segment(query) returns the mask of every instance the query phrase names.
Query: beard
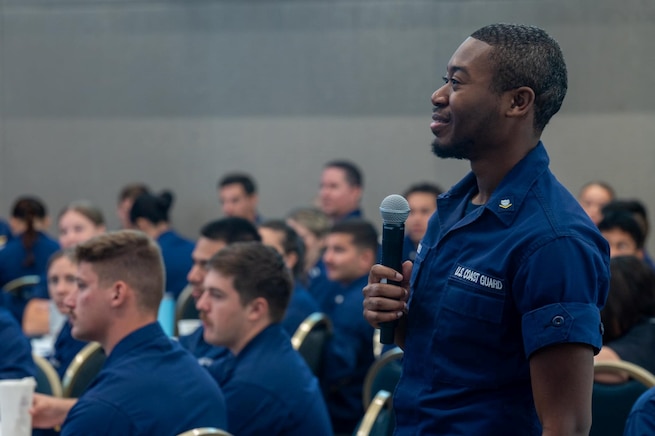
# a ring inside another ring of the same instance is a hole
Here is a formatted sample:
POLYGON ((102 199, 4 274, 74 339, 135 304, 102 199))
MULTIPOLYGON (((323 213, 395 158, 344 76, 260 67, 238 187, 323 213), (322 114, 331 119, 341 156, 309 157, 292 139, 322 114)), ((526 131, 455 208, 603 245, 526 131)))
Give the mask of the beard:
POLYGON ((432 143, 432 153, 441 158, 453 158, 462 160, 470 158, 471 150, 471 141, 461 141, 453 143, 454 144, 445 145, 440 142, 436 136, 432 143))

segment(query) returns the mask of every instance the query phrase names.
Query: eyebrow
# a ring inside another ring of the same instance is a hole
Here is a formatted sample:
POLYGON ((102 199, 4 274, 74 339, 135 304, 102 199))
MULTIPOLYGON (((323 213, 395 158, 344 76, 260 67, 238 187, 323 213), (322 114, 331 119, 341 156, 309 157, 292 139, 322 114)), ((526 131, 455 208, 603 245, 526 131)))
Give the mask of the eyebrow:
POLYGON ((466 67, 458 66, 447 66, 447 73, 452 74, 453 74, 457 72, 461 72, 467 75, 469 74, 467 69, 466 67))

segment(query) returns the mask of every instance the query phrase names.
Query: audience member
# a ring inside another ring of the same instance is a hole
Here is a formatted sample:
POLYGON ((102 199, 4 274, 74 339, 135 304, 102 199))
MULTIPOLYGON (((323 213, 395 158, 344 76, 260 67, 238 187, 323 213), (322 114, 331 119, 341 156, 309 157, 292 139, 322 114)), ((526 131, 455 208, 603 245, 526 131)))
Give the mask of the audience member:
POLYGON ((64 207, 58 216, 59 242, 60 246, 65 249, 87 240, 93 237, 106 232, 106 225, 103 213, 100 209, 89 202, 83 200, 73 202, 64 207))
POLYGON ((326 163, 321 176, 319 198, 320 208, 334 223, 349 218, 357 218, 362 216, 360 205, 364 184, 362 172, 357 165, 352 162, 343 160, 336 160, 326 163))
POLYGON ((7 242, 13 238, 9 224, 4 220, 0 218, 0 251, 5 246, 7 242))
POLYGON ((207 342, 227 347, 233 356, 219 372, 211 371, 225 394, 228 416, 228 430, 234 435, 278 435, 283 436, 332 435, 328 414, 316 379, 300 355, 292 348, 289 337, 280 324, 290 297, 293 281, 285 262, 274 249, 257 242, 233 244, 223 249, 211 258, 204 282, 204 292, 196 304, 205 326, 204 335, 207 342))
POLYGON ((309 292, 312 293, 315 285, 326 278, 325 267, 322 258, 325 242, 325 238, 331 226, 330 219, 321 210, 313 208, 300 208, 290 212, 287 218, 287 223, 303 240, 305 248, 304 269, 304 281, 309 292))
POLYGON ((135 228, 144 232, 158 243, 162 253, 165 269, 165 276, 166 292, 172 294, 175 300, 186 286, 186 276, 192 265, 191 253, 193 249, 193 242, 181 236, 172 229, 169 218, 169 212, 173 202, 173 193, 165 191, 158 196, 147 193, 136 198, 130 211, 130 220, 135 228))
MULTIPOLYGON (((227 245, 237 242, 260 241, 261 239, 257 230, 253 223, 243 218, 235 217, 229 217, 213 221, 204 225, 200 231, 200 236, 196 242, 195 247, 192 253, 193 265, 190 269, 187 276, 188 283, 192 288, 192 297, 197 301, 202 293, 204 279, 206 275, 210 258, 227 245)), ((229 354, 227 348, 210 345, 203 338, 204 327, 200 326, 190 335, 180 336, 179 340, 180 344, 195 356, 201 365, 207 367, 218 364, 229 354)))
POLYGON ((414 263, 405 262, 401 272, 378 264, 371 269, 369 283, 365 288, 364 315, 375 327, 381 322, 396 321, 395 342, 404 349, 402 374, 394 392, 396 435, 428 434, 435 431, 444 434, 560 435, 587 434, 591 425, 591 403, 593 380, 593 356, 602 345, 600 314, 609 286, 609 251, 606 242, 573 196, 556 180, 549 168, 549 156, 540 138, 547 123, 560 108, 567 89, 566 67, 559 44, 540 28, 515 24, 493 24, 479 29, 461 43, 448 62, 442 86, 432 93, 432 152, 441 158, 467 159, 472 171, 440 198, 414 263))
POLYGON ((282 256, 294 279, 294 288, 283 319, 280 323, 291 337, 299 326, 310 314, 320 311, 316 301, 301 282, 303 273, 304 251, 304 245, 302 240, 293 229, 281 220, 270 220, 261 223, 258 230, 263 244, 271 246, 282 256))
POLYGON ((362 393, 364 379, 368 370, 374 359, 373 348, 373 329, 362 317, 362 289, 367 283, 368 272, 376 260, 378 245, 376 230, 369 222, 355 218, 335 223, 326 238, 326 249, 323 256, 329 281, 327 286, 319 292, 318 299, 322 312, 326 313, 333 323, 334 333, 328 345, 320 379, 335 433, 352 433, 359 419, 363 416, 362 393))
POLYGON ((642 229, 637 221, 631 213, 624 210, 617 210, 606 213, 598 224, 598 228, 603 236, 609 243, 611 257, 620 256, 634 256, 643 260, 644 235, 642 229))
POLYGON ((408 260, 414 261, 419 244, 427 229, 429 219, 436 210, 437 205, 436 198, 444 191, 435 184, 428 182, 422 182, 410 186, 403 194, 409 204, 410 212, 405 223, 405 235, 403 246, 403 261, 408 260))
POLYGON ((259 200, 255 181, 250 175, 243 173, 231 173, 224 176, 218 183, 219 199, 223 214, 227 217, 240 217, 248 220, 253 223, 257 224, 262 221, 257 209, 259 200))
POLYGON ((6 244, 5 248, 0 251, 0 287, 4 286, 13 280, 30 275, 38 275, 41 279, 39 285, 23 290, 18 294, 3 293, 1 297, 3 300, 2 304, 9 310, 19 323, 22 323, 23 315, 27 302, 34 297, 47 298, 47 290, 45 284, 46 265, 50 256, 59 249, 58 243, 43 231, 48 227, 48 219, 45 205, 38 199, 34 197, 21 197, 14 203, 10 223, 13 234, 17 236, 6 244))
POLYGON ((655 269, 655 263, 647 251, 645 246, 649 233, 649 223, 647 210, 644 204, 638 200, 635 199, 631 200, 614 200, 606 205, 602 209, 603 214, 609 213, 616 210, 626 210, 631 213, 641 227, 644 238, 643 259, 654 271, 655 269))
MULTIPOLYGON (((638 365, 655 374, 655 314, 655 272, 641 260, 633 256, 619 256, 611 258, 610 265, 610 289, 605 307, 601 311, 601 319, 604 326, 603 347, 595 358, 596 361, 613 361, 624 360, 638 365)), ((615 377, 603 373, 597 374, 596 379, 602 381, 614 381, 615 377)), ((615 381, 622 381, 627 380, 627 376, 615 381)))
POLYGON ((164 287, 164 270, 160 250, 152 240, 140 232, 125 230, 98 236, 75 247, 75 259, 77 263, 77 288, 65 299, 72 325, 72 334, 76 339, 99 342, 108 357, 97 377, 79 399, 65 399, 36 394, 31 411, 35 428, 48 428, 62 424, 62 436, 88 434, 100 435, 175 434, 198 427, 226 427, 225 403, 222 392, 206 371, 199 367, 190 355, 175 342, 167 337, 157 322, 157 314, 164 287))
POLYGON ((31 376, 36 376, 36 368, 32 359, 32 355, 30 343, 28 339, 23 333, 20 326, 12 314, 4 308, 0 306, 0 379, 18 379, 31 376))
POLYGON ((116 212, 120 222, 120 227, 123 229, 132 229, 133 225, 130 218, 130 211, 135 199, 141 195, 149 193, 150 191, 149 187, 142 183, 132 183, 124 186, 119 192, 116 212))
POLYGON ((578 194, 578 201, 584 210, 591 219, 596 226, 602 218, 602 208, 615 198, 615 193, 613 188, 608 183, 601 181, 593 181, 583 185, 578 194))
MULTIPOLYGON (((69 204, 62 209, 58 216, 59 242, 62 249, 70 248, 78 243, 83 242, 106 231, 105 221, 101 210, 89 202, 85 201, 76 201, 69 204)), ((46 298, 33 298, 26 305, 23 317, 23 331, 29 336, 40 336, 49 334, 50 324, 50 300, 46 298)))
POLYGON ((52 255, 49 261, 47 273, 47 281, 50 298, 56 309, 65 318, 58 331, 52 331, 51 334, 56 337, 52 351, 46 356, 63 381, 66 370, 77 354, 88 342, 75 339, 71 333, 71 324, 68 316, 70 311, 64 302, 71 293, 75 292, 77 285, 76 278, 77 268, 72 258, 73 252, 69 249, 60 251, 52 255))

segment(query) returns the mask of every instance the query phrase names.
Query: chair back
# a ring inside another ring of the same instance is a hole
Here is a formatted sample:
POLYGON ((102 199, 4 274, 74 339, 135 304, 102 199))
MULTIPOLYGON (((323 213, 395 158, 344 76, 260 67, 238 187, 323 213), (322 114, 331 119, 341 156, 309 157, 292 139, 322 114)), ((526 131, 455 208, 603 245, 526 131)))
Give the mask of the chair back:
POLYGON ((401 375, 402 369, 402 361, 403 353, 402 349, 398 347, 394 347, 381 355, 370 367, 365 378, 362 393, 362 397, 364 409, 368 408, 373 398, 378 391, 384 390, 393 393, 401 375))
POLYGON ((195 300, 192 295, 193 286, 187 285, 179 295, 176 302, 175 315, 174 335, 178 337, 180 333, 178 330, 178 321, 185 319, 199 319, 199 311, 196 309, 195 300))
POLYGON ((298 327, 291 339, 292 345, 302 356, 311 370, 316 375, 320 374, 326 345, 333 332, 333 329, 331 321, 326 314, 320 312, 316 312, 309 315, 298 327))
POLYGON ((392 436, 395 426, 395 417, 392 406, 392 393, 381 389, 375 396, 366 410, 364 416, 355 430, 354 436, 392 436))
POLYGON ((32 357, 37 369, 36 378, 36 383, 35 392, 56 397, 62 397, 63 391, 61 382, 56 371, 49 361, 37 354, 33 353, 32 357))
POLYGON ((651 387, 655 386, 655 376, 640 366, 624 361, 605 361, 595 363, 594 368, 596 372, 608 372, 624 374, 628 374, 629 378, 627 382, 613 384, 594 382, 592 398, 592 424, 590 436, 622 435, 628 417, 633 405, 640 396, 651 387))
POLYGON ((67 398, 78 398, 95 378, 101 369, 106 359, 105 353, 98 342, 91 342, 82 349, 77 354, 66 370, 63 380, 63 396, 67 398))
POLYGON ((198 428, 186 431, 177 435, 178 436, 232 436, 231 433, 220 429, 206 427, 208 428, 198 428))
POLYGON ((35 287, 39 285, 40 281, 40 276, 36 275, 25 275, 27 276, 22 276, 8 282, 2 287, 2 291, 8 293, 17 297, 26 299, 30 297, 35 287))

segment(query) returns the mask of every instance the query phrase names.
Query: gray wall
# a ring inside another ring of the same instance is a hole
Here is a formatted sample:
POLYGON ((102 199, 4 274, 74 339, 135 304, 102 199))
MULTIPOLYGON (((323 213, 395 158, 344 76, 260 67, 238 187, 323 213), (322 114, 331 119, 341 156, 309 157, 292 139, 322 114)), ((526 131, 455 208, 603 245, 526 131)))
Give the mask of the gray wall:
MULTIPOLYGON (((655 134, 655 2, 632 0, 557 0, 435 1, 242 0, 236 1, 0 0, 0 215, 7 215, 14 197, 31 192, 45 199, 54 213, 71 199, 88 198, 101 205, 115 228, 114 199, 123 183, 143 180, 156 189, 170 188, 178 195, 173 214, 174 224, 192 238, 201 224, 220 215, 214 185, 221 174, 234 169, 254 173, 260 185, 262 214, 268 217, 282 216, 292 207, 312 204, 322 163, 333 158, 350 158, 361 165, 366 175, 365 208, 368 217, 379 223, 377 208, 382 198, 422 179, 433 180, 448 188, 468 170, 466 162, 439 161, 430 154, 430 93, 439 85, 449 56, 469 33, 488 22, 521 22, 542 26, 560 41, 569 66, 570 90, 563 108, 547 128, 543 138, 552 158, 552 169, 572 192, 591 179, 603 179, 615 186, 620 196, 642 198, 655 217, 655 196, 650 189, 655 171, 655 150, 651 142, 655 134)), ((650 250, 655 252, 654 236, 650 238, 650 250)))

